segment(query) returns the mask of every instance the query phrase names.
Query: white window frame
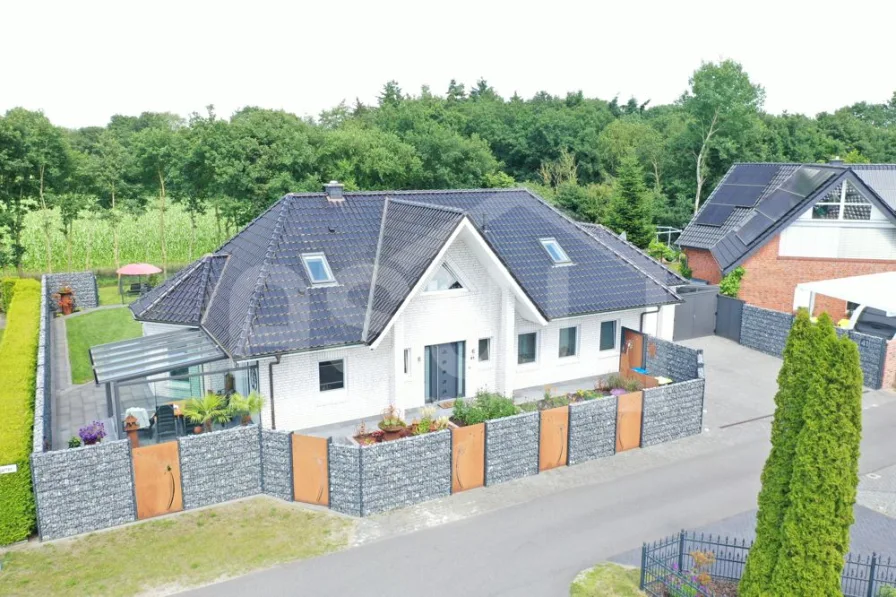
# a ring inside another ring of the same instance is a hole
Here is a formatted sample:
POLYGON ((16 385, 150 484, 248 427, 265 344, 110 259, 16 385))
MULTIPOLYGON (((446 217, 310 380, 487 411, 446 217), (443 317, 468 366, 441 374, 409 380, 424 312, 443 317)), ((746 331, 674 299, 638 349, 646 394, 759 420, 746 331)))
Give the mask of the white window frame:
POLYGON ((866 203, 847 203, 846 200, 848 182, 844 181, 840 188, 839 201, 825 201, 826 196, 813 204, 811 210, 811 221, 817 223, 833 222, 839 223, 846 222, 853 223, 858 222, 860 223, 872 221, 872 213, 874 205, 869 199, 857 189, 853 187, 856 193, 864 199, 866 203), (844 218, 846 205, 870 205, 872 209, 869 212, 868 218, 858 219, 848 219, 844 218), (817 206, 838 206, 838 216, 836 219, 830 218, 814 218, 814 211, 817 206))
POLYGON ((321 394, 327 394, 334 392, 344 391, 347 387, 348 382, 346 360, 343 356, 342 358, 328 358, 317 360, 318 368, 318 392, 321 394), (323 362, 334 362, 336 361, 342 361, 342 375, 343 373, 342 387, 338 388, 321 389, 320 367, 323 362))
POLYGON ((301 256, 304 267, 312 286, 320 286, 333 285, 337 282, 324 252, 316 252, 314 253, 303 253, 301 256), (326 280, 315 280, 308 262, 317 260, 321 262, 328 277, 326 280))
POLYGON ((568 254, 554 237, 546 237, 544 238, 540 238, 539 241, 545 250, 552 262, 556 266, 562 266, 571 265, 572 262, 568 254), (549 246, 552 246, 565 258, 559 261, 555 259, 554 255, 550 252, 549 246))
POLYGON ((403 370, 405 376, 411 376, 412 370, 412 352, 411 348, 405 348, 403 352, 403 370))
POLYGON ((492 361, 492 347, 493 343, 491 337, 483 337, 478 339, 477 344, 477 362, 484 366, 490 364, 492 361), (479 345, 484 339, 488 344, 488 359, 482 359, 481 356, 480 346, 479 345))
POLYGON ((621 319, 610 319, 608 320, 602 320, 599 325, 598 336, 598 349, 601 354, 608 354, 619 351, 619 347, 621 331, 621 319), (613 347, 608 349, 601 348, 602 344, 602 337, 603 323, 613 322, 615 323, 614 328, 613 347))
POLYGON ((557 354, 559 360, 564 361, 570 359, 578 359, 581 349, 581 332, 580 325, 571 325, 559 328, 557 333, 558 341, 558 349, 557 354), (561 332, 566 329, 575 329, 575 353, 570 355, 562 356, 560 354, 560 346, 561 348, 560 340, 561 332))
POLYGON ((425 284, 423 290, 423 294, 431 296, 434 295, 449 294, 451 295, 465 293, 470 291, 470 287, 465 279, 457 273, 458 269, 446 259, 440 265, 432 275, 430 279, 425 284), (428 290, 426 287, 432 279, 442 268, 447 269, 450 274, 461 284, 461 288, 436 290, 428 290))
POLYGON ((540 342, 540 332, 536 330, 537 331, 519 332, 517 334, 516 350, 517 354, 517 367, 528 367, 537 366, 541 355, 540 342), (529 362, 521 363, 519 361, 520 354, 519 349, 519 337, 523 335, 528 335, 530 334, 534 334, 535 338, 534 344, 535 350, 534 360, 529 362))

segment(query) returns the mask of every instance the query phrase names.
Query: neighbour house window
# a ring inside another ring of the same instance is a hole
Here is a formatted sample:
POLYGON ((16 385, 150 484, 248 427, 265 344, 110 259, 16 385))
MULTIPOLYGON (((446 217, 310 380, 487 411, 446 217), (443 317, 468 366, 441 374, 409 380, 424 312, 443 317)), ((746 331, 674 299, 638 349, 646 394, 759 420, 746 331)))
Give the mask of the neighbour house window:
POLYGON ((556 239, 552 238, 541 238, 540 241, 543 246, 554 263, 559 265, 562 264, 569 264, 571 261, 568 255, 560 245, 556 239))
POLYGON ((339 389, 344 388, 345 376, 343 359, 337 360, 319 361, 319 374, 320 392, 339 389))
POLYGON ((313 285, 318 285, 336 282, 325 255, 321 253, 302 254, 302 259, 308 275, 313 285))
POLYGON ((518 364, 532 363, 536 361, 536 357, 537 333, 534 332, 530 333, 520 334, 518 337, 518 364))
POLYGON ((600 334, 600 351, 612 350, 616 349, 617 323, 614 319, 610 321, 605 321, 601 323, 600 334))
POLYGON ((405 348, 403 355, 403 368, 406 375, 410 374, 411 368, 411 348, 405 348))
POLYGON ((833 189, 813 206, 812 213, 812 220, 837 220, 858 221, 871 220, 871 203, 855 189, 852 185, 847 182, 837 188, 833 189))
POLYGON ((425 289, 426 292, 463 289, 463 286, 457 277, 446 264, 442 264, 441 266, 427 283, 425 289))
POLYGON ((569 327, 565 328, 561 328, 559 332, 559 357, 561 358, 575 356, 577 353, 577 327, 569 327))
POLYGON ((490 360, 490 338, 483 338, 478 340, 478 360, 481 362, 485 362, 490 360))

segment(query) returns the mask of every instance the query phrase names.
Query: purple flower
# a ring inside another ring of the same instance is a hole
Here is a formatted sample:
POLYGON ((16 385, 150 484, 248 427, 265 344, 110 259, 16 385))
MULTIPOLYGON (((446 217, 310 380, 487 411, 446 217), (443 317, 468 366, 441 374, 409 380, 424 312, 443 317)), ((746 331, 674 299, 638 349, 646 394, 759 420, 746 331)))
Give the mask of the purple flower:
POLYGON ((93 422, 79 429, 79 436, 85 445, 91 445, 100 442, 106 435, 103 423, 98 421, 93 421, 93 422))

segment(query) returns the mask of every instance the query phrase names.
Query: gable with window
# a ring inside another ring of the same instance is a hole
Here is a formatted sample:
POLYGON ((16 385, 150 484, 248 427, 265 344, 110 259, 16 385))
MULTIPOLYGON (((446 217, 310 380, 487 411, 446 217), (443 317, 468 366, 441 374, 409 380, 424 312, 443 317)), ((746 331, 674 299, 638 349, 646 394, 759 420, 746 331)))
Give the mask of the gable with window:
POLYGON ((812 207, 812 220, 847 221, 867 221, 871 219, 872 207, 871 202, 864 197, 856 188, 848 182, 844 182, 843 184, 829 192, 812 207))
POLYGON ((443 263, 427 283, 424 289, 425 292, 436 292, 454 290, 461 290, 465 288, 457 276, 447 264, 443 263))

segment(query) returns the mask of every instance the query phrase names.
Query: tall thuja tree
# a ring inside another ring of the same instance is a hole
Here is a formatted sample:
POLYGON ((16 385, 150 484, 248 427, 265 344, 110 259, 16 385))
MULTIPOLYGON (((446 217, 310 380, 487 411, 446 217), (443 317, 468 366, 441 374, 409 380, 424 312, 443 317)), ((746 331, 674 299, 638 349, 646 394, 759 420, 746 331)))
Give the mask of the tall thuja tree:
POLYGON ((819 328, 811 322, 807 310, 800 310, 790 331, 783 355, 783 363, 778 376, 778 391, 775 397, 776 408, 771 431, 771 449, 762 473, 762 486, 758 499, 756 538, 748 557, 738 592, 743 597, 758 597, 771 594, 772 575, 781 549, 783 520, 790 505, 790 491, 793 462, 799 434, 803 426, 803 415, 805 400, 810 388, 818 385, 816 380, 821 374, 819 367, 819 328))
POLYGON ((804 424, 800 432, 794 456, 789 505, 783 521, 781 546, 772 579, 775 595, 841 596, 841 573, 849 546, 849 531, 854 519, 853 511, 858 483, 858 464, 861 435, 861 415, 862 373, 857 345, 845 337, 838 338, 829 315, 823 313, 817 326, 827 348, 819 354, 817 366, 821 372, 807 394, 804 410, 804 424))
POLYGON ((605 222, 610 228, 619 233, 625 232, 628 240, 640 248, 646 248, 655 235, 655 229, 651 220, 650 194, 644 182, 644 174, 635 154, 630 154, 621 160, 605 220, 605 222))

